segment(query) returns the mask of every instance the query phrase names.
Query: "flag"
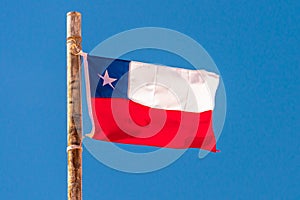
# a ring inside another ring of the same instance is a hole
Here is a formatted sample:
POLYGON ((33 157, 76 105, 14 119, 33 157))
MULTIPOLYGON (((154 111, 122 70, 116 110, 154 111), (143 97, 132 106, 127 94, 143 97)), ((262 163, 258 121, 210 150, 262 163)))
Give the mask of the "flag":
POLYGON ((180 149, 193 148, 198 148, 214 152, 216 152, 216 141, 213 130, 212 123, 212 118, 215 101, 215 96, 219 81, 219 77, 217 74, 203 70, 195 70, 165 66, 125 60, 99 57, 85 54, 85 75, 87 91, 87 98, 90 116, 92 119, 93 129, 91 133, 87 135, 93 139, 118 143, 180 149))

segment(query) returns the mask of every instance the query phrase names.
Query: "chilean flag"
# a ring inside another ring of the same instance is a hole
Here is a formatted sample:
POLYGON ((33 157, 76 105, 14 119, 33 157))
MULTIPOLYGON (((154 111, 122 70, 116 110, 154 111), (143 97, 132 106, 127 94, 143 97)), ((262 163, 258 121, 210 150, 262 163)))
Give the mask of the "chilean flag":
POLYGON ((182 149, 189 148, 199 148, 217 153, 215 138, 212 125, 212 117, 215 101, 215 96, 219 81, 219 77, 217 74, 203 70, 195 70, 158 65, 126 60, 98 57, 84 54, 85 62, 85 75, 87 90, 87 97, 90 117, 92 118, 93 126, 93 130, 88 136, 94 139, 99 140, 118 143, 182 149))

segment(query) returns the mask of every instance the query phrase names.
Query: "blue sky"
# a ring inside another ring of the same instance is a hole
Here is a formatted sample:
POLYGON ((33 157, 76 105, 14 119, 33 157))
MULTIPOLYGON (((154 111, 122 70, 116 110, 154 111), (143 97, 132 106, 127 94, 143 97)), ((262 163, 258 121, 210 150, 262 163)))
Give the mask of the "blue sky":
MULTIPOLYGON (((88 53, 100 42, 119 32, 138 27, 153 26, 168 28, 184 33, 199 42, 209 53, 217 65, 224 81, 227 97, 227 112, 225 126, 217 144, 222 153, 211 154, 201 161, 198 157, 198 150, 190 149, 179 159, 167 168, 147 174, 128 174, 111 169, 100 163, 84 148, 83 155, 83 199, 90 199, 299 199, 300 162, 299 153, 299 112, 300 34, 300 3, 296 1, 230 1, 175 1, 171 3, 156 1, 92 1, 21 1, 11 1, 3 0, 0 7, 1 27, 0 119, 1 146, 0 157, 0 191, 1 199, 66 199, 67 190, 66 141, 66 77, 65 16, 68 11, 77 10, 83 14, 83 47, 88 53)), ((151 50, 148 55, 141 53, 141 60, 151 62, 151 50)), ((162 64, 172 64, 172 59, 161 60, 162 64)))

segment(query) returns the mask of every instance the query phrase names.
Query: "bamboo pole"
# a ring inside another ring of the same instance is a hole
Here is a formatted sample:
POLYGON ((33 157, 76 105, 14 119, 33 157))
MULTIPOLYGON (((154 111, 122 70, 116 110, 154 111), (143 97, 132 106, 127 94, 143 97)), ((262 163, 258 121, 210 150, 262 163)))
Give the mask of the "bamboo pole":
POLYGON ((82 142, 82 120, 81 97, 81 66, 80 57, 78 54, 81 49, 81 14, 78 12, 68 12, 67 15, 67 115, 67 129, 68 133, 67 140, 68 149, 67 147, 68 161, 68 200, 82 200, 82 150, 81 146, 82 142))

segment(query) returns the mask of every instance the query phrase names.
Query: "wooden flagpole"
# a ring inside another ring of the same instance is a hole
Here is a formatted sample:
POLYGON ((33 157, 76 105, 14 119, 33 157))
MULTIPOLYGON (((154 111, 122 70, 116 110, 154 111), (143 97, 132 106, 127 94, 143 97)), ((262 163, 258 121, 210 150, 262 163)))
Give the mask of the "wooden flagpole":
POLYGON ((80 57, 78 54, 81 50, 81 14, 78 12, 68 12, 67 15, 67 129, 68 133, 67 140, 68 149, 67 147, 68 161, 68 200, 82 200, 82 146, 81 148, 82 140, 82 119, 81 96, 81 64, 80 57))

